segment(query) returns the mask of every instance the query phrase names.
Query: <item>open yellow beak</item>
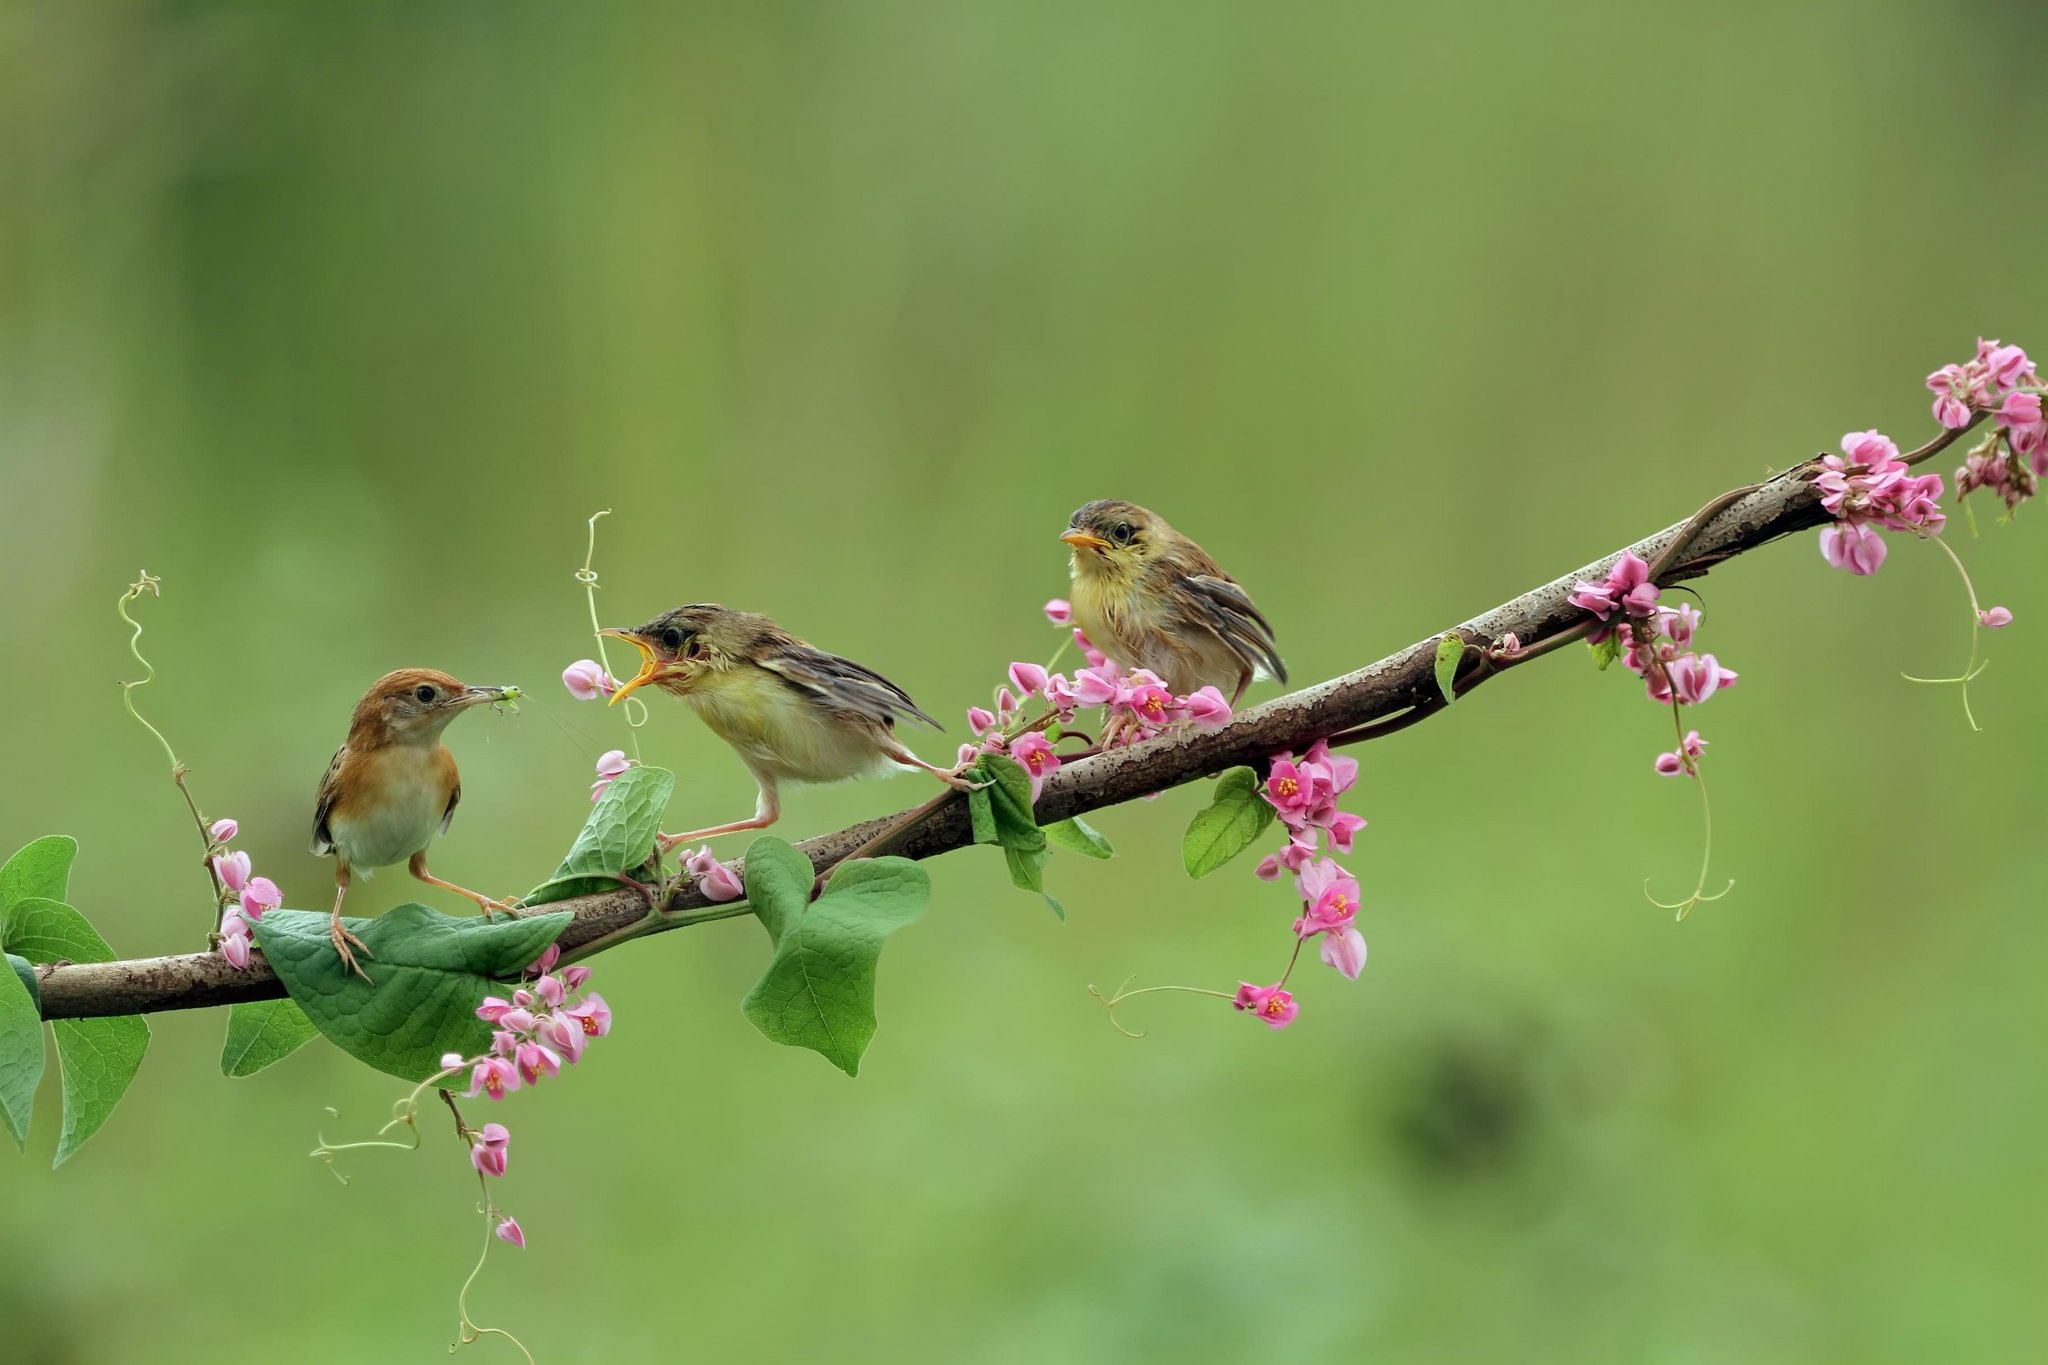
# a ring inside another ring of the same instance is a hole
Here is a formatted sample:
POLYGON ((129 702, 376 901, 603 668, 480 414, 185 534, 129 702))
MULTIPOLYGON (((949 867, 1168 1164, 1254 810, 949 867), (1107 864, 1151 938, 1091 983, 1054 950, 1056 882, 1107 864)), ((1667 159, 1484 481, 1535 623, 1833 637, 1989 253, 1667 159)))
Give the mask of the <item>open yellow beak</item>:
POLYGON ((622 629, 606 628, 597 632, 603 636, 620 639, 634 645, 643 656, 643 662, 640 670, 636 676, 621 686, 608 700, 608 706, 617 704, 628 695, 657 678, 662 667, 652 647, 635 634, 622 629))
POLYGON ((1085 531, 1074 529, 1066 532, 1060 538, 1063 542, 1076 548, 1084 548, 1100 550, 1108 548, 1110 542, 1085 531))

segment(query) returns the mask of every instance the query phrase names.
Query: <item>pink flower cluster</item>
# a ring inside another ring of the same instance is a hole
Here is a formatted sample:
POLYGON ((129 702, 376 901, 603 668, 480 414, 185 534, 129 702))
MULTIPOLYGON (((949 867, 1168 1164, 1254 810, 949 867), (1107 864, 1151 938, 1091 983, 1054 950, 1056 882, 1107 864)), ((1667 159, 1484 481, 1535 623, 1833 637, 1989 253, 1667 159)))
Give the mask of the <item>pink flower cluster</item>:
MULTIPOLYGON (((1649 580, 1649 563, 1626 551, 1601 583, 1578 582, 1569 600, 1606 623, 1588 637, 1595 646, 1611 641, 1625 667, 1644 680, 1647 696, 1654 702, 1675 707, 1700 704, 1737 683, 1738 672, 1722 665, 1713 653, 1698 653, 1693 648, 1702 613, 1688 603, 1675 608, 1657 605, 1661 590, 1649 580)), ((1694 730, 1671 752, 1659 756, 1654 769, 1661 774, 1693 773, 1706 744, 1694 730)))
POLYGON ((516 989, 510 999, 486 997, 475 1012, 494 1027, 491 1051, 473 1059, 452 1053, 442 1057, 442 1067, 450 1072, 468 1068, 472 1080, 468 1095, 500 1100, 523 1085, 531 1086, 581 1059, 589 1039, 609 1033, 612 1015, 601 994, 581 992, 591 969, 577 964, 556 972, 543 972, 530 986, 516 989))
POLYGON ((1254 874, 1263 880, 1276 880, 1284 873, 1292 874, 1304 909, 1292 926, 1298 942, 1320 937, 1319 958, 1348 978, 1357 979, 1365 964, 1368 948, 1354 921, 1360 904, 1359 883, 1334 858, 1317 855, 1321 839, 1327 835, 1332 852, 1352 853, 1356 834, 1367 825, 1365 818, 1338 809, 1337 798, 1355 786, 1358 770, 1357 760, 1330 752, 1326 742, 1320 740, 1297 761, 1286 752, 1273 759, 1262 793, 1288 832, 1287 844, 1258 863, 1254 874))
POLYGON ((269 877, 253 876, 250 856, 244 851, 227 852, 227 845, 239 832, 238 822, 232 819, 215 820, 208 830, 211 865, 222 886, 222 913, 218 930, 218 949, 235 970, 247 970, 252 957, 251 924, 260 920, 264 913, 281 905, 281 891, 269 877))
POLYGON ((621 685, 596 661, 581 658, 563 671, 562 680, 566 689, 578 700, 587 701, 611 697, 621 685))
POLYGON ((1234 1009, 1252 1013, 1274 1030, 1283 1029, 1295 1019, 1301 1009, 1292 994, 1280 985, 1260 987, 1242 981, 1232 1001, 1234 1009))
POLYGON ((2048 477, 2048 415, 2043 412, 2043 381, 2023 348, 1979 339, 1976 358, 1962 365, 1948 365, 1929 376, 1927 384, 1937 395, 1934 406, 1936 419, 1951 430, 1967 426, 1977 413, 1989 412, 1994 418, 1994 430, 1970 452, 1955 474, 1959 498, 1982 487, 1998 495, 2010 512, 2036 493, 2041 478, 2048 477))
POLYGON ((683 870, 696 881, 698 887, 711 902, 728 902, 742 898, 746 894, 740 877, 730 865, 716 859, 708 844, 685 856, 682 862, 683 870))
MULTIPOLYGON (((1072 634, 1087 663, 1070 677, 1035 663, 1015 661, 1008 668, 1008 684, 997 690, 994 709, 971 707, 966 717, 977 742, 960 746, 958 761, 967 765, 983 752, 1006 753, 1029 772, 1035 800, 1046 778, 1062 764, 1045 730, 1050 725, 1070 725, 1080 709, 1100 707, 1106 711, 1103 747, 1123 747, 1183 725, 1212 730, 1228 722, 1232 710, 1217 688, 1207 685, 1186 696, 1175 695, 1158 676, 1143 668, 1127 672, 1094 647, 1077 627, 1072 634), (1025 717, 1024 706, 1033 699, 1044 700, 1049 710, 1036 717, 1025 717)), ((1071 619, 1071 609, 1063 599, 1046 603, 1046 616, 1060 625, 1071 619)))
POLYGON ((1885 560, 1886 546, 1880 530, 1906 531, 1929 536, 1940 534, 1946 519, 1939 505, 1944 485, 1940 474, 1911 475, 1895 443, 1878 431, 1847 432, 1842 439, 1843 455, 1826 455, 1814 484, 1822 493, 1822 504, 1837 521, 1820 532, 1820 550, 1831 565, 1859 575, 1873 575, 1885 560))

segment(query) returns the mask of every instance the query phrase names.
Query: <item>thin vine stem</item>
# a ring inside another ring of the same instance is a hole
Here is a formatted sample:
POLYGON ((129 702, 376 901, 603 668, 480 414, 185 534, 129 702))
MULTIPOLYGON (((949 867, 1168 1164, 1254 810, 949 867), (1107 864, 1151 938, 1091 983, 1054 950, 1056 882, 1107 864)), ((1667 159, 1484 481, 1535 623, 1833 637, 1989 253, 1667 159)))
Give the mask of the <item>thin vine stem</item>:
POLYGON ((1947 556, 1961 578, 1966 590, 1971 610, 1969 659, 1962 675, 1949 678, 1924 678, 1902 673, 1904 680, 1929 685, 1959 684, 1966 718, 1973 732, 1981 733, 1982 728, 1975 719, 1968 692, 1969 683, 1988 666, 1988 661, 1979 664, 1978 653, 1983 626, 1981 609, 1971 576, 1955 551, 1940 536, 1919 532, 1919 538, 1936 546, 1947 556))
MULTIPOLYGON (((615 676, 610 669, 606 641, 596 603, 599 576, 593 566, 598 521, 613 510, 608 508, 594 513, 587 521, 588 533, 586 558, 582 567, 573 574, 576 581, 584 586, 591 628, 598 652, 598 661, 607 678, 615 676)), ((639 732, 650 717, 644 703, 637 695, 625 698, 625 711, 633 760, 637 762, 641 759, 639 732)))

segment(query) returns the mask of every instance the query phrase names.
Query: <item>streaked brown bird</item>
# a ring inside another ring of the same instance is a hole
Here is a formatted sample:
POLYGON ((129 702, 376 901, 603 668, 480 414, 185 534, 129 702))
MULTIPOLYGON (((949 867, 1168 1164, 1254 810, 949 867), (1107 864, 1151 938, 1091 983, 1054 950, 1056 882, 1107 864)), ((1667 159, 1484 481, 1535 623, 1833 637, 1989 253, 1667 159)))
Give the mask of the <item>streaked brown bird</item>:
POLYGON ((1071 600, 1074 618, 1096 646, 1126 668, 1148 668, 1176 693, 1186 695, 1206 685, 1215 686, 1236 704, 1255 677, 1269 676, 1285 684, 1288 676, 1269 623, 1248 595, 1201 546, 1147 509, 1121 500, 1097 500, 1078 508, 1060 539, 1070 546, 1071 600))
POLYGON ((888 772, 896 767, 920 769, 963 791, 978 785, 916 756, 895 737, 896 721, 906 717, 940 729, 903 689, 862 664, 814 648, 764 616, 707 603, 677 607, 639 627, 601 632, 633 644, 644 656, 640 672, 612 695, 612 705, 650 682, 685 701, 738 755, 756 779, 759 795, 754 817, 683 834, 658 836, 662 850, 719 834, 766 828, 779 817, 779 787, 782 782, 825 783, 888 772))
POLYGON ((472 900, 487 914, 513 907, 430 874, 426 851, 436 833, 445 833, 463 792, 456 761, 440 738, 448 725, 463 712, 478 705, 516 699, 517 687, 467 687, 444 672, 410 667, 391 672, 372 685, 355 706, 346 741, 334 755, 318 788, 312 834, 312 852, 335 857, 337 888, 330 933, 344 965, 367 978, 350 948, 369 954, 360 939, 345 929, 340 916, 353 874, 405 862, 416 879, 472 900))

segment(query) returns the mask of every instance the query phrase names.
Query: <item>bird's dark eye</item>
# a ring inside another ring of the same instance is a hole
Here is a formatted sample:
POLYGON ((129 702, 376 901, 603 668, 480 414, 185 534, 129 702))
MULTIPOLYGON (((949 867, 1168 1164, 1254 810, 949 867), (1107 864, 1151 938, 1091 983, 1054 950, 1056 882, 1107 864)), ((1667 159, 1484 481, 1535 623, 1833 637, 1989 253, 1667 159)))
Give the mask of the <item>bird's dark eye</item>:
POLYGON ((421 685, 415 691, 416 698, 422 703, 431 703, 437 695, 434 687, 430 685, 421 685))
POLYGON ((663 631, 660 638, 663 647, 672 652, 679 651, 684 641, 684 634, 679 628, 672 626, 663 631))
POLYGON ((1114 525, 1111 531, 1112 538, 1119 544, 1128 544, 1133 536, 1133 526, 1127 522, 1119 522, 1114 525))

